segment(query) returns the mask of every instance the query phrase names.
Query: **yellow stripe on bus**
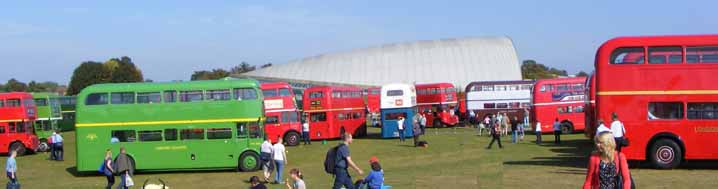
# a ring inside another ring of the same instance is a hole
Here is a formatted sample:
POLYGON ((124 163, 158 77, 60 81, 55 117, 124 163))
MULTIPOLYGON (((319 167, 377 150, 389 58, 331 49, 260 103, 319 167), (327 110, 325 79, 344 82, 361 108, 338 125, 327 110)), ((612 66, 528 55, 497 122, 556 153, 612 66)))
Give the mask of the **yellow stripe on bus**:
POLYGON ((24 121, 20 119, 17 119, 13 120, 0 120, 0 122, 20 122, 24 121))
POLYGON ((660 91, 662 90, 657 90, 655 91, 603 91, 597 92, 597 95, 605 96, 618 95, 692 95, 713 94, 718 94, 718 90, 668 90, 660 91))
MULTIPOLYGON (((203 123, 211 123, 234 122, 246 122, 257 121, 257 118, 242 118, 238 119, 223 119, 201 120, 187 120, 165 121, 157 121, 135 122, 119 122, 97 123, 77 123, 75 127, 83 127, 104 126, 125 126, 148 125, 155 125, 176 124, 180 124, 203 123)), ((262 120, 264 119, 260 119, 260 121, 262 120)))
POLYGON ((61 111, 61 113, 73 113, 76 111, 61 111))
POLYGON ((335 111, 339 111, 356 110, 363 110, 366 108, 340 108, 338 109, 328 109, 312 110, 305 110, 303 111, 309 113, 320 112, 324 112, 335 111))

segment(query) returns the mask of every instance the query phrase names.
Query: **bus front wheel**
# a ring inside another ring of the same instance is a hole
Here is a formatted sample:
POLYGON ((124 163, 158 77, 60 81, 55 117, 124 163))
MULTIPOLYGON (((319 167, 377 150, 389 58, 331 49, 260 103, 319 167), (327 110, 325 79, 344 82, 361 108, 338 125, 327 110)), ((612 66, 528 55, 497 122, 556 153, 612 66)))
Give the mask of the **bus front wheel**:
POLYGON ((656 168, 661 169, 669 169, 677 167, 681 163, 682 151, 680 147, 673 140, 665 139, 660 139, 651 146, 650 155, 649 157, 651 162, 656 168))
POLYGON ((291 131, 287 133, 286 132, 284 139, 285 140, 288 146, 295 146, 299 144, 299 134, 296 132, 291 131))
POLYGON ((11 144, 9 151, 9 153, 13 151, 17 151, 17 156, 21 156, 25 154, 26 150, 25 146, 20 142, 15 142, 11 144))
POLYGON ((563 122, 561 125, 562 134, 572 134, 573 132, 573 124, 570 122, 563 122))
POLYGON ((239 159, 239 170, 245 172, 255 171, 259 169, 260 165, 260 161, 259 156, 257 153, 253 152, 249 151, 251 152, 246 152, 241 155, 239 159))
POLYGON ((44 140, 41 140, 39 146, 38 144, 38 149, 37 151, 41 152, 45 152, 49 150, 49 145, 46 140, 42 139, 44 140))

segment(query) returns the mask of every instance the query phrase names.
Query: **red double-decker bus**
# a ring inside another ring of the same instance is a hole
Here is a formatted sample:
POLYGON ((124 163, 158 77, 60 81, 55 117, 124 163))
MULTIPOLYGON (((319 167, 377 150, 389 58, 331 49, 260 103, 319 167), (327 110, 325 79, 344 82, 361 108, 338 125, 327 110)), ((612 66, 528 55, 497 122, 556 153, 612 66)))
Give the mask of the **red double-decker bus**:
POLYGON ((39 140, 35 134, 32 125, 37 118, 37 110, 31 94, 20 92, 11 92, 9 93, 0 93, 0 152, 5 154, 11 151, 17 151, 18 155, 22 155, 26 152, 34 152, 37 148, 39 144, 39 140))
POLYGON ((430 84, 419 84, 415 85, 417 93, 417 107, 420 113, 426 117, 427 123, 427 127, 432 127, 455 126, 459 121, 455 111, 458 104, 457 91, 453 84, 449 83, 432 83, 430 84))
POLYGON ((379 113, 380 111, 380 97, 381 89, 382 88, 378 87, 367 88, 367 111, 371 113, 379 113))
POLYGON ((598 126, 595 114, 595 98, 596 100, 595 93, 595 73, 591 73, 591 75, 586 79, 585 84, 586 97, 584 109, 585 124, 584 135, 588 137, 589 139, 593 139, 596 130, 598 126))
POLYGON ((610 122, 612 113, 616 113, 625 126, 626 137, 631 143, 622 150, 630 160, 649 160, 656 168, 674 168, 684 160, 699 159, 718 159, 718 97, 718 43, 718 35, 693 35, 686 36, 621 37, 609 40, 598 49, 595 63, 596 69, 596 116, 610 122))
POLYGON ((557 118, 561 124, 562 133, 572 133, 575 131, 583 131, 585 122, 585 113, 584 115, 586 92, 584 88, 586 77, 573 77, 571 78, 562 78, 538 80, 533 89, 533 104, 532 111, 533 117, 532 123, 540 122, 542 126, 542 132, 553 132, 553 123, 557 118))
POLYGON ((299 144, 301 130, 300 113, 297 108, 293 91, 290 85, 285 82, 279 82, 275 83, 263 83, 259 86, 263 92, 264 99, 265 121, 264 129, 268 137, 272 143, 275 143, 279 137, 282 137, 285 143, 290 146, 294 146, 299 144))
POLYGON ((309 121, 310 129, 310 137, 312 140, 319 139, 328 139, 339 138, 343 132, 348 132, 356 136, 361 136, 366 135, 366 122, 365 113, 366 109, 361 88, 353 87, 316 86, 308 88, 304 91, 304 111, 308 116, 307 120, 309 121))

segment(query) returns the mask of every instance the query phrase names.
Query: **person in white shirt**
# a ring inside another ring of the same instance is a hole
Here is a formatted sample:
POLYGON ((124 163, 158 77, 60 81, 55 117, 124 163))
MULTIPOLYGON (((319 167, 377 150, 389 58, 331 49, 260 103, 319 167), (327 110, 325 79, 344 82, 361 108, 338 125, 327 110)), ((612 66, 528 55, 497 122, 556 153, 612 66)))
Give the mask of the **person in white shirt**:
POLYGON ((276 168, 275 179, 275 183, 279 184, 283 184, 282 176, 284 165, 288 164, 288 159, 287 159, 285 146, 281 143, 283 142, 281 137, 277 139, 277 143, 272 146, 273 155, 273 159, 275 163, 276 168))
POLYGON ((614 112, 612 115, 613 122, 611 124, 610 128, 615 140, 616 145, 616 149, 619 153, 620 152, 622 147, 625 146, 624 139, 625 141, 624 135, 625 137, 626 131, 622 122, 618 120, 618 115, 614 112))
POLYGON ((599 133, 609 131, 607 132, 611 132, 611 130, 607 127, 606 126, 603 120, 601 119, 599 119, 598 122, 599 125, 596 131, 595 137, 596 136, 600 135, 599 134, 599 133))
POLYGON ((265 139, 263 143, 261 144, 260 153, 260 158, 262 162, 262 166, 264 177, 264 181, 269 183, 269 179, 271 175, 272 169, 273 171, 272 162, 272 145, 269 139, 268 139, 265 134, 265 139))
POLYGON ((420 124, 421 135, 423 135, 425 133, 425 129, 427 121, 426 116, 422 114, 419 115, 421 115, 420 124))
POLYGON ((542 140, 541 139, 542 131, 541 124, 537 119, 536 124, 536 126, 534 130, 534 131, 536 135, 536 142, 537 144, 541 144, 542 140))
POLYGON ((404 119, 405 121, 404 117, 401 117, 401 115, 397 121, 397 126, 399 134, 400 140, 402 143, 404 140, 404 119))
POLYGON ((311 144, 309 130, 309 123, 306 121, 302 121, 302 136, 305 145, 310 144, 311 144))

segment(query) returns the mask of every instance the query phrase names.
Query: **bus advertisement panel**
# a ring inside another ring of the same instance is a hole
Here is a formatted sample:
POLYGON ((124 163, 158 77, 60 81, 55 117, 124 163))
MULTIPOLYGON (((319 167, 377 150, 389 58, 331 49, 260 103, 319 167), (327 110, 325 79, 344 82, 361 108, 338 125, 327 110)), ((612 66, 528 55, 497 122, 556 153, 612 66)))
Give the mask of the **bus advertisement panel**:
POLYGON ((415 108, 417 103, 416 91, 414 85, 402 84, 388 84, 381 87, 381 123, 382 121, 381 133, 383 138, 394 138, 399 136, 398 122, 399 118, 404 118, 403 124, 405 128, 403 134, 405 136, 412 136, 413 134, 412 126, 412 122, 411 120, 416 112, 415 108))
POLYGON ((0 93, 0 153, 6 154, 10 151, 17 151, 18 155, 23 155, 27 152, 31 152, 36 151, 39 145, 39 141, 33 130, 32 125, 37 118, 37 110, 31 94, 22 92, 11 92, 9 93, 0 93))
POLYGON ((545 79, 539 80, 535 83, 533 91, 533 104, 532 111, 533 123, 540 122, 542 126, 542 132, 553 132, 553 124, 557 118, 561 125, 562 133, 570 134, 576 131, 584 131, 584 123, 585 95, 584 84, 587 77, 573 77, 567 78, 545 79))
POLYGON ((430 84, 419 84, 415 85, 417 96, 417 107, 419 112, 427 118, 427 127, 433 127, 456 126, 459 121, 456 110, 458 105, 457 92, 453 84, 449 83, 434 83, 430 84))
POLYGON ((317 86, 308 88, 304 92, 304 111, 310 126, 310 140, 323 139, 331 139, 340 138, 342 133, 347 132, 355 136, 366 136, 366 128, 365 106, 361 88, 352 87, 317 86))
POLYGON ((259 147, 263 140, 263 98, 257 81, 240 79, 182 82, 146 83, 96 84, 83 89, 77 99, 76 147, 77 151, 76 167, 78 171, 96 171, 102 160, 106 149, 111 149, 115 156, 121 147, 125 147, 137 170, 175 170, 198 169, 218 169, 237 168, 243 171, 251 171, 259 169, 259 147))
POLYGON ((283 141, 289 146, 294 146, 299 144, 301 130, 300 113, 297 109, 294 93, 290 85, 285 82, 278 82, 276 83, 262 83, 261 86, 264 98, 265 121, 264 128, 267 136, 272 143, 276 143, 279 138, 283 138, 283 141))
POLYGON ((651 164, 658 168, 675 168, 684 160, 718 159, 718 120, 718 76, 718 35, 692 35, 690 36, 667 36, 621 37, 612 39, 606 42, 598 49, 595 63, 596 69, 596 117, 605 120, 608 127, 614 113, 623 124, 626 132, 625 136, 631 143, 621 149, 629 160, 649 160, 651 164))

